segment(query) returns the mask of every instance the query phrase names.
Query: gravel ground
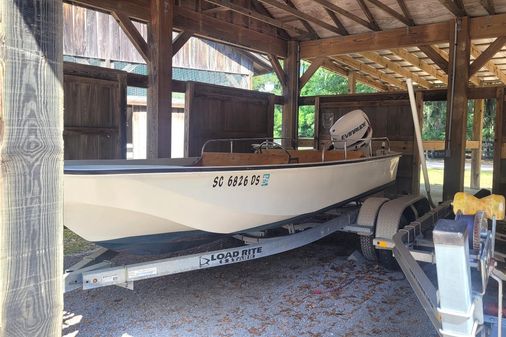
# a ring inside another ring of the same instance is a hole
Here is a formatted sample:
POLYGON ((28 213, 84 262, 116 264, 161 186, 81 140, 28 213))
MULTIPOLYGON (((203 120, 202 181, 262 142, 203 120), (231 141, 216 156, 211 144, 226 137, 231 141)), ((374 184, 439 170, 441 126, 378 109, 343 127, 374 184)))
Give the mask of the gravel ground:
MULTIPOLYGON (((160 336, 318 336, 379 336, 427 337, 436 336, 436 332, 401 272, 390 272, 367 262, 346 260, 357 247, 357 240, 352 236, 340 234, 319 241, 296 250, 258 260, 137 282, 133 291, 117 287, 110 287, 87 291, 78 290, 65 295, 65 306, 63 336, 155 337, 160 336)), ((117 265, 145 260, 145 258, 119 255, 114 261, 117 265)), ((75 255, 65 257, 66 266, 75 262, 79 258, 75 255)))

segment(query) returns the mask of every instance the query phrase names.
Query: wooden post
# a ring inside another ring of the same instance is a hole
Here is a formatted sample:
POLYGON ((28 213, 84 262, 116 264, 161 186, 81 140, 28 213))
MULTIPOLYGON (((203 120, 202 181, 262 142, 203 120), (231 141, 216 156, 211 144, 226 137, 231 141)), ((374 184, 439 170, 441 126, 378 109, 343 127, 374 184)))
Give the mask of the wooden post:
POLYGON ((472 150, 471 169, 471 178, 470 187, 473 189, 480 189, 480 175, 481 167, 482 145, 483 122, 485 102, 484 99, 476 99, 474 102, 473 130, 473 140, 478 141, 479 145, 478 149, 472 150))
POLYGON ((493 187, 492 191, 496 194, 506 194, 505 184, 503 181, 504 177, 502 176, 504 160, 503 161, 502 150, 504 143, 503 141, 504 137, 504 127, 505 119, 504 121, 505 111, 504 111, 506 107, 504 103, 505 97, 505 89, 502 87, 497 89, 496 94, 496 116, 495 123, 494 146, 493 173, 493 187))
POLYGON ((152 0, 150 9, 151 13, 151 18, 148 24, 149 67, 148 82, 148 109, 147 158, 171 158, 171 152, 172 83, 172 36, 174 1, 170 0, 152 0))
POLYGON ((296 148, 298 136, 298 109, 299 87, 300 57, 299 59, 299 43, 296 41, 288 41, 288 55, 284 62, 284 69, 286 77, 286 84, 283 89, 284 102, 282 116, 282 137, 286 139, 282 142, 284 146, 291 146, 296 148))
POLYGON ((450 35, 450 45, 448 87, 447 131, 445 165, 443 191, 443 200, 450 200, 456 192, 464 190, 464 171, 466 138, 467 104, 467 86, 469 79, 470 45, 469 28, 469 19, 465 17, 463 18, 457 18, 455 27, 450 35), (455 47, 453 47, 455 41, 455 47))
POLYGON ((63 310, 63 155, 63 41, 62 30, 63 6, 61 0, 13 0, 0 2, 0 132, 0 336, 60 336, 63 310))
POLYGON ((350 71, 348 74, 348 93, 351 94, 355 94, 356 92, 356 74, 354 71, 350 71))

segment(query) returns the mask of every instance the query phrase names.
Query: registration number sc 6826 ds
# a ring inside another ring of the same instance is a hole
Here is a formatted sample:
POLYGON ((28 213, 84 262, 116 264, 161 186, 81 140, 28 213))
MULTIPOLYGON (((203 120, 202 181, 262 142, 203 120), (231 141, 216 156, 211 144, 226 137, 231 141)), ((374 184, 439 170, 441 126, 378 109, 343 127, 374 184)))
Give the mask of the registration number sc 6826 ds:
POLYGON ((227 177, 225 176, 218 176, 214 177, 212 184, 212 188, 229 187, 235 187, 258 186, 266 186, 269 184, 270 174, 264 174, 262 175, 255 174, 251 175, 232 175, 227 177))

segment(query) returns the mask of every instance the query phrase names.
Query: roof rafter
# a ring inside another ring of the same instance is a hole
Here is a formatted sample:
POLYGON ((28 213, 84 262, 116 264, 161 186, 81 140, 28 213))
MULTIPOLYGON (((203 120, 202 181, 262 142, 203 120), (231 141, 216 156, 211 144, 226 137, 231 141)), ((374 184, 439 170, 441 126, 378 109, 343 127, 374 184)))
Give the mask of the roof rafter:
POLYGON ((381 30, 377 27, 376 27, 369 22, 342 8, 326 0, 313 0, 313 1, 318 3, 324 7, 336 13, 344 16, 351 20, 352 20, 374 31, 376 31, 381 30))
POLYGON ((407 62, 427 73, 440 81, 445 84, 448 84, 448 76, 440 70, 422 60, 405 49, 397 48, 399 49, 391 49, 392 53, 398 56, 407 62))
MULTIPOLYGON (((388 91, 389 87, 381 82, 371 78, 362 75, 355 72, 354 76, 356 80, 364 84, 376 89, 383 91, 388 91)), ((337 64, 336 64, 334 60, 327 58, 325 62, 323 63, 322 67, 330 71, 346 77, 348 76, 350 72, 344 68, 337 64)))
POLYGON ((480 4, 486 9, 489 15, 494 15, 496 14, 495 7, 493 1, 494 0, 480 0, 480 4))
POLYGON ((466 16, 466 12, 455 3, 451 0, 439 0, 441 4, 447 8, 453 15, 457 17, 461 17, 466 16))
POLYGON ((422 45, 417 47, 430 59, 442 70, 446 73, 448 74, 448 56, 444 57, 439 49, 429 45, 422 45))
POLYGON ((314 23, 323 28, 332 32, 339 34, 341 32, 338 28, 323 21, 305 13, 291 7, 285 4, 279 2, 275 0, 258 0, 261 2, 268 4, 272 6, 290 13, 306 21, 314 23))
POLYGON ((268 24, 275 27, 280 28, 286 31, 289 31, 295 34, 302 35, 306 35, 307 32, 298 28, 281 22, 265 15, 263 15, 254 10, 249 9, 235 4, 228 0, 206 0, 207 2, 226 8, 235 12, 254 19, 268 24))
POLYGON ((429 89, 433 87, 432 83, 428 81, 420 76, 401 66, 395 62, 385 57, 373 52, 362 52, 361 55, 375 63, 384 67, 406 78, 410 78, 421 86, 429 89))
POLYGON ((325 62, 326 58, 322 57, 321 58, 317 58, 311 61, 311 64, 301 77, 300 80, 299 84, 299 88, 302 89, 307 83, 315 73, 323 64, 325 62))
POLYGON ((278 79, 282 86, 282 87, 286 87, 287 83, 287 77, 278 59, 275 55, 269 54, 268 53, 268 57, 274 71, 278 79))
POLYGON ((503 37, 499 37, 493 42, 480 54, 476 58, 472 63, 469 70, 469 76, 471 76, 477 72, 486 64, 488 63, 493 56, 499 52, 506 42, 506 36, 501 36, 503 37))
POLYGON ((369 75, 380 80, 399 88, 407 88, 404 82, 390 75, 383 72, 376 68, 358 61, 351 57, 346 55, 340 55, 342 56, 337 56, 331 57, 335 60, 346 65, 369 75))
POLYGON ((414 21, 409 11, 405 2, 405 0, 397 0, 398 3, 403 13, 406 18, 414 23, 414 21))
POLYGON ((139 53, 144 60, 148 63, 150 62, 149 51, 148 45, 146 41, 138 30, 133 23, 128 15, 120 11, 113 11, 111 14, 116 20, 133 45, 139 53))
POLYGON ((390 15, 408 26, 414 26, 414 22, 403 15, 394 10, 388 6, 384 4, 378 0, 366 0, 368 1, 390 15))
MULTIPOLYGON (((313 27, 305 20, 298 18, 298 19, 304 26, 312 36, 314 38, 319 38, 318 34, 317 33, 313 27)), ((297 8, 294 3, 290 0, 284 0, 285 3, 289 6, 297 10, 297 8)))
MULTIPOLYGON (((500 81, 504 84, 506 84, 506 74, 493 62, 489 60, 483 65, 488 71, 492 73, 499 78, 500 81)), ((477 49, 475 45, 471 44, 471 55, 477 59, 478 58, 483 54, 480 50, 477 49)))
POLYGON ((381 30, 370 10, 367 6, 365 2, 365 0, 357 0, 358 3, 364 13, 367 17, 369 21, 375 28, 374 30, 381 30))
POLYGON ((325 8, 326 11, 329 16, 336 26, 337 28, 341 30, 341 35, 349 35, 349 32, 335 13, 327 8, 325 8))
POLYGON ((175 37, 172 43, 173 53, 173 55, 177 54, 177 53, 186 43, 192 36, 193 34, 190 32, 182 31, 175 37))

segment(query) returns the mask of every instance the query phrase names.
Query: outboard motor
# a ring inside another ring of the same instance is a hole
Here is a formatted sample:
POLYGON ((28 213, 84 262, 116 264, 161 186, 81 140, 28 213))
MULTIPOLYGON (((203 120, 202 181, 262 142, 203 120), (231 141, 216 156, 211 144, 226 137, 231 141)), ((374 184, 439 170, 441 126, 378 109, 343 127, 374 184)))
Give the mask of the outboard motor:
POLYGON ((334 123, 330 129, 330 133, 333 146, 334 149, 342 150, 346 147, 347 150, 357 150, 369 144, 368 141, 372 136, 373 131, 368 117, 362 110, 358 109, 350 112, 340 118, 334 123))

